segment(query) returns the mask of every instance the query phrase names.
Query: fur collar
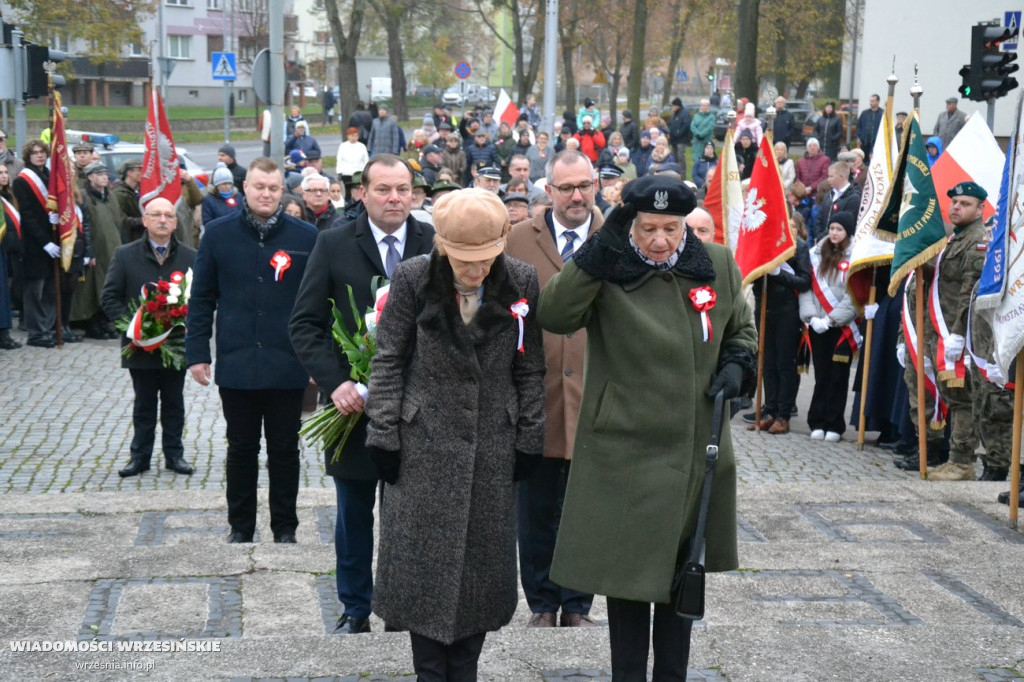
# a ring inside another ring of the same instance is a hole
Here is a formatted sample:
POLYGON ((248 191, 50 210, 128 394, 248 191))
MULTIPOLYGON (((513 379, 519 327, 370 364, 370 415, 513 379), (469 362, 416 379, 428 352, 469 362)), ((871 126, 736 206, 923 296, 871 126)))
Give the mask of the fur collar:
MULTIPOLYGON (((618 249, 602 244, 599 236, 588 240, 575 252, 574 261, 579 268, 596 278, 617 284, 624 284, 636 281, 658 272, 642 260, 628 243, 618 249)), ((698 281, 710 281, 715 279, 715 273, 712 261, 704 245, 687 226, 684 248, 671 272, 698 281)))
POLYGON ((511 280, 504 255, 497 257, 484 284, 484 294, 480 308, 469 326, 463 323, 458 309, 452 269, 446 257, 438 255, 435 249, 430 255, 428 265, 417 286, 417 295, 424 304, 417 320, 424 329, 442 333, 453 339, 458 346, 465 348, 479 345, 516 323, 508 308, 523 297, 515 283, 511 280))

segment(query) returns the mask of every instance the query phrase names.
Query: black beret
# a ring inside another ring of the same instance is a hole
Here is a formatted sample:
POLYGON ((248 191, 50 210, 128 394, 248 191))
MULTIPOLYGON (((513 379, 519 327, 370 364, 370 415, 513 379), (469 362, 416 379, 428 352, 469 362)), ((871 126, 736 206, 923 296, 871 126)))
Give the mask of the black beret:
POLYGON ((947 196, 951 198, 957 196, 968 196, 976 198, 982 201, 986 200, 988 196, 987 191, 979 185, 970 181, 958 183, 947 191, 947 196))
POLYGON ((680 181, 670 177, 656 175, 639 178, 625 185, 621 196, 623 203, 630 203, 640 212, 684 216, 689 214, 697 205, 696 198, 693 192, 680 181))

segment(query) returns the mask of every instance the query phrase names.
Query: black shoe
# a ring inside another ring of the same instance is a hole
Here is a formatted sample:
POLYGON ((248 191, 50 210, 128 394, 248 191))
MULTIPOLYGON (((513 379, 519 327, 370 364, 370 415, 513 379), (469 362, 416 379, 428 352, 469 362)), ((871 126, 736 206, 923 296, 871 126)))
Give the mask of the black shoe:
POLYGON ((56 342, 55 338, 48 336, 43 337, 29 338, 26 344, 29 346, 34 347, 51 349, 56 347, 56 342))
POLYGON ((742 417, 743 422, 747 424, 755 424, 755 413, 751 413, 743 414, 742 417))
POLYGON ((0 349, 7 350, 13 350, 21 347, 21 344, 15 341, 10 335, 9 330, 5 329, 0 331, 0 349))
POLYGON ((253 535, 240 531, 232 531, 227 538, 227 542, 231 544, 248 543, 253 543, 253 535))
POLYGON ((917 442, 905 441, 901 440, 896 443, 893 448, 894 455, 904 456, 910 454, 917 454, 918 446, 917 442))
POLYGON ((795 404, 791 409, 790 413, 790 417, 794 417, 798 416, 799 412, 798 408, 795 404))
POLYGON ((146 471, 150 471, 150 465, 149 460, 144 460, 140 457, 132 457, 128 465, 117 473, 123 478, 134 476, 146 471))
MULTIPOLYGON (((997 501, 1002 504, 1009 504, 1010 491, 1004 491, 997 496, 997 501)), ((1020 504, 1024 507, 1024 475, 1020 476, 1019 486, 1020 504)))
POLYGON ((62 341, 66 343, 78 343, 82 341, 74 332, 69 326, 65 326, 62 331, 62 341))
POLYGON ((173 457, 165 460, 165 468, 180 474, 187 475, 193 474, 194 470, 192 466, 187 463, 183 457, 173 457))
POLYGON ((283 533, 275 537, 275 543, 282 544, 297 544, 296 535, 293 533, 283 533))
POLYGON ((338 619, 334 634, 359 634, 371 632, 370 624, 368 618, 361 619, 357 618, 352 618, 344 614, 338 619))
POLYGON ((1007 481, 1008 469, 989 467, 986 463, 983 466, 983 472, 978 479, 980 481, 1007 481))
MULTIPOLYGON (((894 463, 896 467, 906 471, 919 471, 919 455, 915 450, 913 453, 907 454, 900 458, 895 459, 894 463)), ((934 467, 939 465, 948 461, 948 453, 928 453, 927 458, 927 466, 934 467)))

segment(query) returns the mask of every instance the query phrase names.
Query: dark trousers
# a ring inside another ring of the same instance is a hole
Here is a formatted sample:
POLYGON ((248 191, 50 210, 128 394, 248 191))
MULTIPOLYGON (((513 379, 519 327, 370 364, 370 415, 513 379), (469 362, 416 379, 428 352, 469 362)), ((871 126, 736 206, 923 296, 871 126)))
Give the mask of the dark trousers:
POLYGON ((0 331, 6 330, 10 330, 12 326, 11 313, 11 297, 8 282, 7 253, 0 249, 0 331))
POLYGON ((570 460, 544 458, 529 478, 519 483, 518 498, 518 540, 521 583, 532 613, 557 613, 560 609, 565 613, 589 614, 594 596, 561 587, 550 580, 550 571, 571 462, 570 460))
POLYGON ((162 431, 162 448, 165 460, 185 455, 182 440, 185 417, 183 391, 186 371, 170 369, 130 369, 135 396, 133 411, 133 425, 134 433, 131 445, 131 457, 149 463, 153 452, 158 409, 162 431))
POLYGON ((789 419, 795 403, 799 382, 796 360, 797 351, 802 331, 802 326, 797 310, 767 311, 764 338, 764 384, 765 394, 764 413, 778 419, 789 419))
POLYGON ((231 529, 252 536, 256 526, 258 473, 261 431, 266 438, 271 528, 275 537, 288 533, 294 533, 297 527, 296 503, 300 473, 298 435, 301 419, 301 406, 304 389, 237 390, 220 387, 220 394, 227 426, 226 492, 228 507, 228 518, 231 529))
MULTIPOLYGON (((646 682, 647 664, 651 639, 651 603, 607 597, 613 682, 646 682)), ((654 661, 652 682, 685 682, 688 663, 692 621, 676 616, 673 605, 657 603, 654 607, 653 638, 654 661)))
MULTIPOLYGON (((841 328, 830 328, 823 335, 810 330, 812 363, 814 367, 815 385, 807 417, 808 426, 813 430, 818 429, 835 432, 841 435, 845 431, 846 421, 844 417, 847 398, 849 391, 850 362, 838 362, 832 359, 837 350, 836 345, 841 335, 841 328)), ((842 350, 849 353, 844 341, 842 350)))
POLYGON ((465 638, 448 645, 414 633, 410 633, 414 669, 417 675, 417 682, 476 682, 478 661, 485 638, 486 633, 482 633, 465 638))
POLYGON ((54 277, 49 277, 38 279, 28 279, 24 280, 23 305, 25 327, 30 340, 38 340, 48 337, 55 331, 56 304, 54 277))
POLYGON ((336 584, 339 601, 344 605, 345 611, 351 618, 366 619, 370 616, 373 586, 372 562, 374 543, 373 529, 375 496, 377 488, 377 480, 357 480, 335 477, 337 513, 335 526, 336 584))

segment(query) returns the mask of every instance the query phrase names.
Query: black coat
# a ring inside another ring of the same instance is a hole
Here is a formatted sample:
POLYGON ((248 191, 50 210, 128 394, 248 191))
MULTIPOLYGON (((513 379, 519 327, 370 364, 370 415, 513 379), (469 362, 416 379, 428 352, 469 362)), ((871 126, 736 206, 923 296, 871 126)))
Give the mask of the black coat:
POLYGON ((797 127, 792 113, 787 109, 783 109, 777 112, 773 125, 773 138, 775 142, 783 142, 790 146, 797 131, 797 127))
MULTIPOLYGON (((809 248, 805 240, 797 238, 796 243, 797 247, 795 253, 786 263, 793 271, 792 274, 782 268, 778 275, 769 275, 767 297, 768 313, 774 315, 786 312, 798 313, 799 309, 798 294, 810 289, 812 272, 809 256, 809 248)), ((755 314, 755 319, 759 319, 762 292, 760 283, 754 286, 755 314)))
MULTIPOLYGON (((372 277, 386 275, 377 244, 370 229, 368 217, 365 211, 355 220, 322 232, 318 236, 296 299, 290 322, 290 339, 301 362, 327 399, 335 389, 350 378, 351 367, 333 340, 330 329, 333 322, 329 298, 333 298, 352 331, 357 323, 351 318, 347 286, 351 285, 358 310, 365 311, 373 305, 370 288, 372 277)), ((325 466, 329 474, 347 479, 370 480, 378 478, 365 444, 366 422, 364 417, 354 430, 338 463, 332 465, 333 451, 325 453, 325 466)), ((409 217, 403 259, 431 252, 434 229, 409 217)))
POLYGON ((639 146, 639 134, 635 120, 630 119, 622 124, 619 131, 623 138, 623 144, 632 152, 636 150, 639 146))
POLYGON ((849 212, 856 218, 859 212, 861 198, 860 193, 860 187, 854 183, 850 183, 846 190, 835 200, 830 199, 831 192, 821 206, 814 229, 815 239, 819 241, 827 234, 832 215, 839 212, 849 212))
POLYGON ((692 139, 691 126, 691 117, 688 111, 684 107, 680 107, 678 111, 674 113, 669 122, 669 128, 670 144, 675 145, 682 144, 689 145, 692 139))
POLYGON ((188 366, 211 362, 210 341, 213 333, 214 313, 217 313, 215 381, 222 388, 244 390, 277 389, 304 389, 308 384, 308 376, 295 354, 288 336, 288 321, 317 233, 313 226, 283 213, 264 240, 247 222, 242 211, 209 223, 200 244, 194 266, 194 276, 187 320, 186 361, 188 366), (278 251, 284 251, 292 260, 278 282, 270 260, 278 251))
MULTIPOLYGON (((44 245, 53 241, 52 236, 53 232, 47 212, 39 201, 28 180, 19 176, 12 179, 12 189, 17 202, 21 218, 23 252, 22 257, 23 277, 27 280, 53 277, 53 260, 43 249, 44 245)), ((45 169, 35 169, 44 185, 48 185, 49 171, 45 169)))
MULTIPOLYGON (((158 261, 147 235, 143 235, 140 239, 117 248, 110 265, 102 288, 101 303, 104 312, 110 320, 117 320, 124 315, 131 315, 135 312, 129 306, 129 302, 139 298, 141 289, 144 285, 162 280, 169 281, 170 274, 176 271, 185 274, 193 265, 197 251, 173 239, 170 240, 168 253, 162 266, 158 261)), ((147 352, 136 350, 129 359, 122 357, 121 367, 135 369, 162 369, 159 351, 147 352)), ((130 343, 122 333, 121 338, 122 347, 130 343)), ((180 334, 180 330, 173 333, 180 334)))

